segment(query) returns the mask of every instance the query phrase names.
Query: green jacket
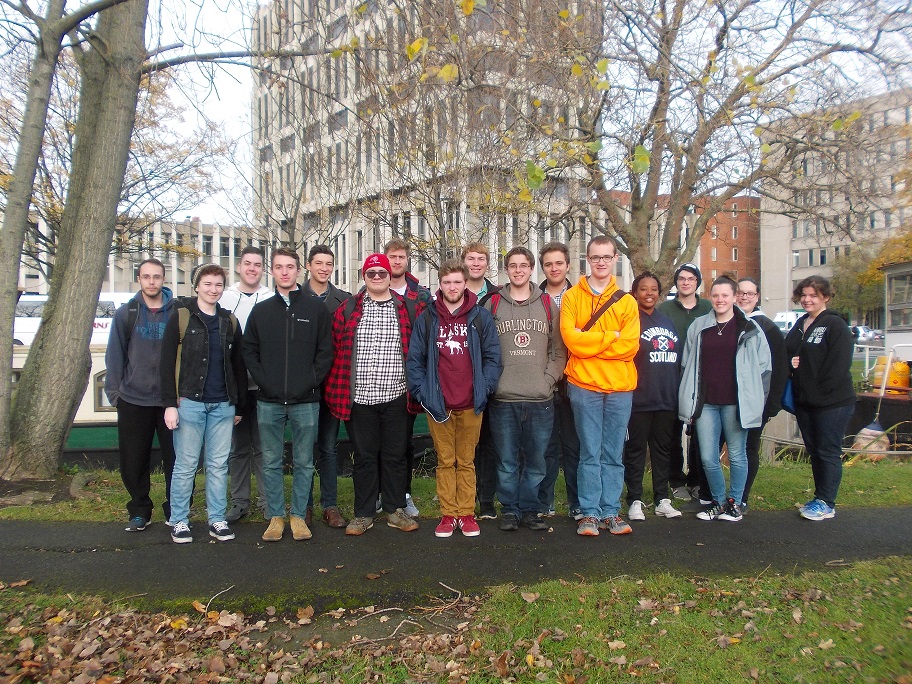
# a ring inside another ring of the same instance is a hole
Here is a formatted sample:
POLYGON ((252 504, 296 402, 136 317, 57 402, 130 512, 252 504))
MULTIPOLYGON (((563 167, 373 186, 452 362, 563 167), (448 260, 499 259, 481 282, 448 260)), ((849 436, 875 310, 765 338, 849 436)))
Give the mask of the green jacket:
POLYGON ((677 298, 663 302, 658 308, 659 312, 669 317, 674 324, 675 329, 682 340, 686 338, 689 327, 697 318, 713 311, 710 301, 698 297, 696 305, 691 309, 685 309, 677 298))

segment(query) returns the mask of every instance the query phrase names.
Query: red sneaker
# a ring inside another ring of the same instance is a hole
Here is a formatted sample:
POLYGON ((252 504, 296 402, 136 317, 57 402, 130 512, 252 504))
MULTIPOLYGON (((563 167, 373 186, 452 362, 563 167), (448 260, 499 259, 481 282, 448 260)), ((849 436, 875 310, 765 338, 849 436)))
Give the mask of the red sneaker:
POLYGON ((443 516, 442 520, 435 529, 435 536, 443 538, 450 537, 453 533, 457 526, 456 518, 452 516, 443 516))
POLYGON ((473 514, 459 517, 458 523, 464 536, 471 537, 475 537, 480 535, 480 528, 473 514))

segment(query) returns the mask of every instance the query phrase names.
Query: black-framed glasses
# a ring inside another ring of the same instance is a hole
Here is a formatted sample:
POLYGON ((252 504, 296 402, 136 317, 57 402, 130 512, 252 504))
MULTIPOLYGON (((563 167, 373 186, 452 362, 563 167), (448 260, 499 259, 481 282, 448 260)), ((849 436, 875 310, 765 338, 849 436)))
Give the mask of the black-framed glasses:
POLYGON ((595 263, 609 263, 616 258, 617 255, 590 255, 586 257, 590 262, 595 263))
POLYGON ((380 270, 372 270, 364 272, 365 279, 385 279, 389 275, 387 271, 382 269, 380 270))

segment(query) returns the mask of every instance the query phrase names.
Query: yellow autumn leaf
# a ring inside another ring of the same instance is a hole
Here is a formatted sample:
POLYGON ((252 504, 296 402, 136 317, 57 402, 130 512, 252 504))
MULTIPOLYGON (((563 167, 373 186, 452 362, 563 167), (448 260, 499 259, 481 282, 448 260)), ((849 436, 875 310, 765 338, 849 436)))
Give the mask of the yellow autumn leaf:
POLYGON ((532 105, 537 108, 541 106, 541 104, 542 104, 540 99, 536 99, 532 101, 532 105))
POLYGON ((583 75, 583 70, 582 66, 578 63, 574 63, 571 68, 571 73, 575 76, 579 77, 583 75))
POLYGON ((180 630, 187 629, 188 625, 187 621, 183 618, 178 618, 170 621, 170 627, 173 629, 180 630))
POLYGON ((458 69, 457 65, 450 63, 452 64, 447 64, 441 67, 437 75, 443 82, 448 83, 453 82, 458 76, 458 69))
POLYGON ((463 12, 464 16, 470 16, 474 12, 475 4, 475 0, 461 0, 459 4, 463 12))
POLYGON ((518 194, 518 200, 525 202, 532 202, 532 195, 530 190, 524 187, 518 194))
POLYGON ((526 655, 526 661, 528 666, 531 667, 533 666, 535 661, 534 656, 530 653, 526 655))
POLYGON ((407 58, 412 61, 427 47, 427 38, 423 37, 420 37, 407 46, 406 51, 407 58))
POLYGON ((569 16, 569 10, 567 9, 563 9, 565 10, 562 10, 558 13, 559 17, 563 19, 567 19, 569 16))
POLYGON ((205 614, 206 612, 206 606, 197 600, 198 601, 193 601, 192 605, 194 609, 198 612, 205 614))
POLYGON ((206 613, 206 617, 211 621, 216 621, 219 619, 220 613, 217 611, 208 611, 210 612, 206 613))

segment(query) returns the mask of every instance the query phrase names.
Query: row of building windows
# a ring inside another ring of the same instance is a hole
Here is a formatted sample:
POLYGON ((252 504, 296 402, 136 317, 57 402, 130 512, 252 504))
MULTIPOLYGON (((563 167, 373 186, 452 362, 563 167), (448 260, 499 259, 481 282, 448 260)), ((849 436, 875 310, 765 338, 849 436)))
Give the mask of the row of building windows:
POLYGON ((792 250, 792 268, 806 267, 824 266, 828 264, 831 258, 835 260, 842 256, 848 256, 850 253, 850 245, 843 245, 830 248, 813 248, 805 250, 792 250))

